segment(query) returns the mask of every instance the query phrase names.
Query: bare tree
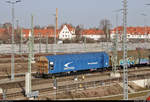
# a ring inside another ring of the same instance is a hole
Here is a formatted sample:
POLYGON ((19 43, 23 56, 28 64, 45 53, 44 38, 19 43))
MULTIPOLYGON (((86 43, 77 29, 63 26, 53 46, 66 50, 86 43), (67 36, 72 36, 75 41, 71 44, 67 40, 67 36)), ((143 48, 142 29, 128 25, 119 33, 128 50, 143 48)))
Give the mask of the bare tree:
POLYGON ((2 28, 8 29, 6 28, 10 27, 11 29, 12 25, 12 24, 8 22, 9 23, 4 23, 2 26, 2 28))
POLYGON ((100 30, 101 28, 104 32, 105 36, 105 38, 110 40, 110 29, 112 25, 111 26, 110 20, 106 19, 102 19, 100 22, 100 30), (108 34, 108 35, 107 36, 107 34, 108 34))
POLYGON ((76 25, 75 31, 76 39, 75 37, 76 42, 78 42, 82 40, 82 30, 83 30, 79 24, 77 27, 76 25))
POLYGON ((3 31, 1 35, 3 36, 0 37, 0 41, 1 40, 5 43, 11 43, 11 39, 10 41, 11 37, 11 32, 10 34, 11 30, 8 28, 7 30, 7 27, 4 31, 4 33, 3 31))
POLYGON ((55 29, 55 26, 51 25, 50 25, 46 27, 48 28, 46 29, 55 29))
POLYGON ((41 29, 40 25, 36 25, 35 24, 34 29, 41 29))
POLYGON ((15 32, 15 43, 20 43, 21 41, 21 29, 16 29, 15 32))

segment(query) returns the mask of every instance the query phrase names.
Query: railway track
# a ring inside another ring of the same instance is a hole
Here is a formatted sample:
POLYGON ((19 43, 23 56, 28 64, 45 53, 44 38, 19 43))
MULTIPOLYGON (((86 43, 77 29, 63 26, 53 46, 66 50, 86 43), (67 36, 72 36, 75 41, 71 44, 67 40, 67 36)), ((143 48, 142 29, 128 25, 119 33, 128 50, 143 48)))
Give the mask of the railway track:
MULTIPOLYGON (((36 53, 35 52, 34 57, 46 56, 49 55, 53 55, 53 53, 36 53)), ((15 54, 15 58, 20 58, 21 57, 28 58, 28 53, 24 54, 21 54, 23 55, 17 54, 15 54)), ((0 54, 0 58, 11 58, 11 54, 0 54)), ((65 52, 56 52, 56 54, 68 54, 65 52)), ((79 52, 73 52, 76 53, 81 53, 79 52)))
MULTIPOLYGON (((15 82, 14 80, 14 82, 6 83, 0 83, 0 87, 4 88, 8 88, 8 89, 12 88, 16 88, 18 87, 18 83, 22 84, 20 85, 24 87, 25 83, 24 84, 25 80, 25 74, 21 73, 23 74, 18 74, 14 76, 21 79, 19 82, 15 82)), ((86 79, 94 77, 96 78, 97 77, 102 77, 109 76, 111 71, 106 71, 108 72, 95 72, 86 74, 78 75, 77 75, 80 80, 82 77, 82 75, 84 75, 86 79)), ((49 79, 38 78, 34 78, 34 75, 37 73, 35 72, 32 73, 33 78, 32 81, 32 85, 40 84, 43 83, 41 84, 53 83, 53 79, 49 78, 49 79)), ((129 76, 130 74, 134 75, 134 73, 137 74, 137 73, 138 72, 142 73, 150 71, 150 68, 148 67, 147 67, 143 69, 135 69, 137 70, 133 69, 129 69, 128 74, 129 72, 129 76), (136 72, 134 71, 138 71, 137 72, 136 72)), ((74 76, 67 76, 63 77, 59 77, 57 80, 58 82, 62 82, 72 80, 74 80, 74 76)), ((7 78, 9 77, 10 79, 10 76, 0 76, 0 79, 7 78)), ((118 72, 121 73, 122 76, 123 71, 121 70, 118 72)))
MULTIPOLYGON (((28 54, 24 54, 20 55, 15 55, 15 59, 14 63, 18 63, 19 62, 23 63, 24 62, 28 62, 28 54)), ((4 55, 0 55, 0 63, 11 63, 11 55, 10 54, 6 54, 4 55)), ((43 56, 53 55, 53 53, 38 53, 34 55, 36 61, 36 58, 43 56)), ((58 54, 56 55, 65 54, 69 54, 64 52, 64 53, 59 52, 55 54, 58 54)), ((80 52, 76 52, 74 53, 78 53, 80 52)))
MULTIPOLYGON (((9 78, 11 74, 11 63, 5 63, 1 64, 0 62, 0 79, 9 78)), ((27 68, 28 64, 27 62, 22 62, 24 63, 15 63, 15 69, 14 70, 15 74, 20 74, 24 73, 28 71, 28 66, 27 68)), ((32 72, 37 72, 39 68, 38 68, 36 64, 32 64, 32 72)), ((17 77, 19 76, 17 75, 16 75, 17 77)))
MULTIPOLYGON (((1 89, 2 88, 9 89, 13 88, 17 88, 21 85, 23 88, 25 84, 24 80, 25 76, 25 74, 19 74, 14 77, 18 78, 23 79, 17 82, 6 83, 0 84, 1 89)), ((32 81, 32 85, 42 84, 53 83, 53 80, 51 79, 42 79, 38 78, 40 79, 33 78, 32 81)), ((105 71, 107 72, 102 72, 100 75, 100 72, 94 72, 91 74, 84 74, 87 79, 93 77, 97 77, 106 76, 110 74, 110 71, 105 71)), ((25 62, 25 64, 28 60, 28 54, 24 54, 22 55, 15 55, 15 63, 22 62, 20 63, 24 62, 23 63, 25 62)), ((0 64, 1 63, 5 63, 6 65, 11 62, 11 55, 9 54, 10 55, 6 54, 8 55, 0 55, 0 58, 3 60, 0 60, 0 64)), ((150 71, 150 69, 144 69, 136 70, 133 69, 129 70, 129 75, 132 75, 137 77, 136 72, 134 75, 134 71, 140 71, 142 73, 150 71)), ((67 77, 69 76, 62 78, 61 77, 58 79, 56 80, 59 82, 63 82, 63 81, 65 82, 71 80, 75 79, 74 78, 73 76, 67 77)), ((51 55, 53 54, 51 53, 46 53, 48 54, 44 53, 44 54, 42 53, 40 54, 35 54, 35 58, 42 56, 51 55)), ((0 76, 0 80, 3 79, 9 78, 11 77, 6 75, 4 76, 0 76)), ((53 89, 51 90, 51 88, 47 88, 47 89, 45 87, 45 93, 46 91, 47 90, 52 91, 53 89)), ((122 70, 117 71, 121 73, 121 76, 123 72, 122 71, 122 70)), ((43 93, 44 91, 44 90, 40 89, 42 90, 39 92, 43 93)), ((59 54, 66 54, 64 53, 56 53, 59 54)), ((17 97, 17 93, 21 95, 18 91, 16 94, 17 97)), ((21 72, 21 70, 18 70, 18 72, 21 72)), ((10 97, 11 97, 11 95, 7 95, 10 97)), ((109 80, 111 81, 114 79, 110 80, 112 79, 109 80)), ((71 86, 74 87, 76 86, 71 86)), ((60 89, 62 88, 57 88, 60 89)), ((1 67, 1 64, 0 65, 1 67)), ((33 75, 34 77, 34 74, 33 75)), ((88 83, 87 84, 88 86, 88 83)))
MULTIPOLYGON (((23 80, 16 82, 7 83, 6 85, 6 83, 0 84, 0 87, 4 89, 6 89, 17 88, 21 86, 24 87, 25 84, 24 79, 23 80)), ((51 79, 39 79, 35 78, 33 79, 32 80, 32 85, 37 85, 44 84, 53 83, 53 80, 51 79)), ((99 77, 107 75, 111 74, 110 73, 110 71, 106 71, 108 72, 102 72, 102 74, 99 73, 101 72, 95 72, 92 74, 85 74, 86 79, 90 78, 91 77, 99 77)), ((65 82, 71 80, 75 79, 74 78, 73 76, 67 76, 65 77, 61 77, 56 81, 61 82, 65 82)), ((150 70, 147 66, 147 68, 141 69, 142 68, 136 69, 136 70, 136 71, 141 72, 143 71, 143 74, 146 70, 146 72, 150 71, 150 70)), ((37 90, 42 90, 38 92, 44 93, 42 92, 46 92, 46 90, 48 90, 52 91, 53 89, 53 87, 49 87, 51 88, 39 89, 37 90)), ((129 74, 132 73, 132 74, 137 72, 135 72, 135 69, 129 69, 129 74)), ((16 94, 14 92, 14 96, 17 95, 17 93, 20 94, 19 96, 21 96, 22 93, 22 97, 24 95, 23 93, 25 92, 17 92, 16 94)), ((19 76, 23 78, 24 78, 24 74, 20 75, 22 74, 18 75, 19 78, 19 76)), ((110 79, 108 80, 110 81, 114 81, 116 80, 110 79)), ((62 86, 61 85, 59 89, 60 89, 60 90, 64 88, 60 88, 64 86, 62 86)), ((133 75, 131 76, 136 76, 137 79, 138 75, 133 75)), ((90 85, 90 82, 86 84, 86 85, 90 85)), ((121 69, 119 72, 122 73, 121 69)), ((94 81, 96 82, 94 83, 100 83, 98 82, 94 81)), ((74 85, 71 87, 75 87, 74 85)), ((10 96, 11 98, 11 95, 7 95, 10 96)), ((82 84, 84 83, 79 83, 82 84)), ((149 72, 148 74, 150 74, 149 72)), ((12 92, 11 94, 13 94, 12 92)), ((103 81, 102 82, 103 84, 103 81)))
MULTIPOLYGON (((91 81, 87 82, 83 82, 75 83, 64 85, 59 85, 57 88, 57 90, 53 89, 53 87, 50 87, 41 89, 33 90, 34 91, 39 91, 40 94, 45 94, 50 92, 51 93, 56 93, 56 91, 59 93, 66 92, 66 87, 68 91, 83 89, 87 89, 92 87, 96 87, 104 85, 104 84, 101 83, 105 83, 105 85, 109 84, 112 83, 110 84, 117 82, 122 82, 123 77, 122 79, 122 77, 119 78, 112 78, 104 80, 91 81), (79 86, 82 85, 82 87, 79 86)), ((137 80, 138 77, 138 81, 140 79, 144 79, 149 77, 150 75, 150 73, 146 73, 148 74, 142 74, 134 76, 135 75, 131 75, 127 78, 129 78, 129 81, 136 80, 137 80)), ((8 99, 14 97, 22 97, 24 96, 24 92, 19 92, 15 93, 7 94, 6 95, 8 99)))
MULTIPOLYGON (((25 78, 25 73, 17 73, 17 75, 16 73, 14 77, 17 78, 25 78)), ((0 80, 5 79, 7 79, 11 78, 11 75, 0 75, 0 80)), ((36 73, 36 71, 33 71, 32 74, 33 77, 36 73)))

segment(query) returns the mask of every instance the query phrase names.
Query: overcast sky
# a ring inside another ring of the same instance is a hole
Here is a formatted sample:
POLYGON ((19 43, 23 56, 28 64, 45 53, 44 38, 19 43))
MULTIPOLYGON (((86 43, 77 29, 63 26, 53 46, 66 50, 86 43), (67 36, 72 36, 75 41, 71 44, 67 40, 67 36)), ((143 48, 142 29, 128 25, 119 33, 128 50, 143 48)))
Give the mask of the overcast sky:
MULTIPOLYGON (((79 24, 84 26, 84 28, 97 27, 99 27, 99 21, 105 18, 110 20, 113 26, 113 28, 116 24, 116 18, 115 20, 116 13, 112 11, 123 8, 123 4, 122 1, 124 0, 21 0, 22 2, 15 4, 15 23, 18 18, 19 22, 19 25, 25 27, 30 27, 31 18, 31 14, 35 15, 34 16, 34 25, 46 26, 50 24, 54 24, 54 15, 56 11, 56 8, 58 8, 58 20, 59 26, 63 23, 70 23, 74 25, 75 26, 79 24)), ((128 22, 127 26, 143 26, 144 24, 144 17, 140 14, 143 13, 147 14, 147 17, 145 17, 146 20, 146 24, 149 25, 150 20, 147 19, 150 18, 150 6, 145 6, 145 4, 150 3, 150 0, 128 0, 128 18, 127 16, 128 22)), ((11 12, 11 5, 5 2, 7 0, 0 0, 0 23, 2 24, 6 22, 11 22, 11 17, 12 19, 11 12)), ((120 11, 119 16, 119 25, 123 24, 122 23, 122 14, 120 11)))

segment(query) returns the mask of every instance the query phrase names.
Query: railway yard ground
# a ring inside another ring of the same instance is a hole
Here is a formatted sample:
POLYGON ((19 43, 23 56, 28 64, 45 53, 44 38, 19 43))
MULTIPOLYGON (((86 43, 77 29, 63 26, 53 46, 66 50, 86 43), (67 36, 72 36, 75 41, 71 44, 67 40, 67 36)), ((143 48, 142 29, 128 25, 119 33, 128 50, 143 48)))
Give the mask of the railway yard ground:
MULTIPOLYGON (((119 77, 114 78, 110 76, 110 71, 95 72, 84 74, 76 75, 76 76, 78 80, 74 80, 74 76, 70 76, 56 77, 57 81, 57 88, 55 89, 53 85, 53 81, 55 81, 51 78, 45 78, 47 79, 40 78, 36 78, 34 77, 35 73, 39 70, 38 67, 36 64, 32 64, 32 91, 39 91, 39 96, 34 99, 37 100, 56 100, 54 99, 61 100, 119 100, 123 99, 123 70, 119 70, 118 72, 119 72, 121 76, 119 77)), ((0 55, 0 88, 2 88, 4 92, 5 93, 1 94, 1 99, 10 100, 28 100, 30 99, 25 96, 25 74, 28 70, 28 59, 27 55, 16 55, 15 58, 15 80, 11 80, 10 78, 11 74, 11 57, 8 55, 0 55)), ((129 99, 134 100, 145 100, 150 92, 149 88, 150 84, 150 66, 144 66, 140 67, 135 67, 128 69, 128 75, 129 81, 128 85, 129 95, 129 99), (139 84, 137 83, 141 83, 141 85, 139 84)), ((43 56, 48 54, 37 54, 39 55, 35 55, 35 61, 36 61, 39 56, 43 56)))

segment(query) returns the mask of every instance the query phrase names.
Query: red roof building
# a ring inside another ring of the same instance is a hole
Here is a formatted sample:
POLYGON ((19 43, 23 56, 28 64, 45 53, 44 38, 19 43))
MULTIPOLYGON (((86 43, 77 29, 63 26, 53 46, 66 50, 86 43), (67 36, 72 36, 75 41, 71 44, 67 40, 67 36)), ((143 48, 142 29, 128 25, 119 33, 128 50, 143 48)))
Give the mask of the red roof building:
MULTIPOLYGON (((40 37, 38 36, 44 37, 48 36, 49 37, 54 37, 54 29, 34 29, 34 37, 40 37)), ((28 38, 31 33, 31 29, 23 29, 23 34, 25 38, 28 38)), ((56 34, 56 37, 58 37, 58 34, 56 34)), ((57 32, 58 32, 58 31, 57 30, 57 32)))
MULTIPOLYGON (((127 38, 130 39, 145 39, 150 38, 150 27, 127 27, 127 38)), ((119 35, 119 37, 122 38, 123 31, 123 27, 119 26, 121 27, 113 28, 115 29, 111 30, 111 38, 113 38, 115 34, 120 34, 119 35), (117 32, 118 30, 118 33, 117 32)))
POLYGON ((104 38, 105 36, 103 31, 102 30, 92 29, 85 29, 83 30, 82 31, 82 35, 85 37, 90 38, 96 40, 101 39, 99 38, 104 38))

